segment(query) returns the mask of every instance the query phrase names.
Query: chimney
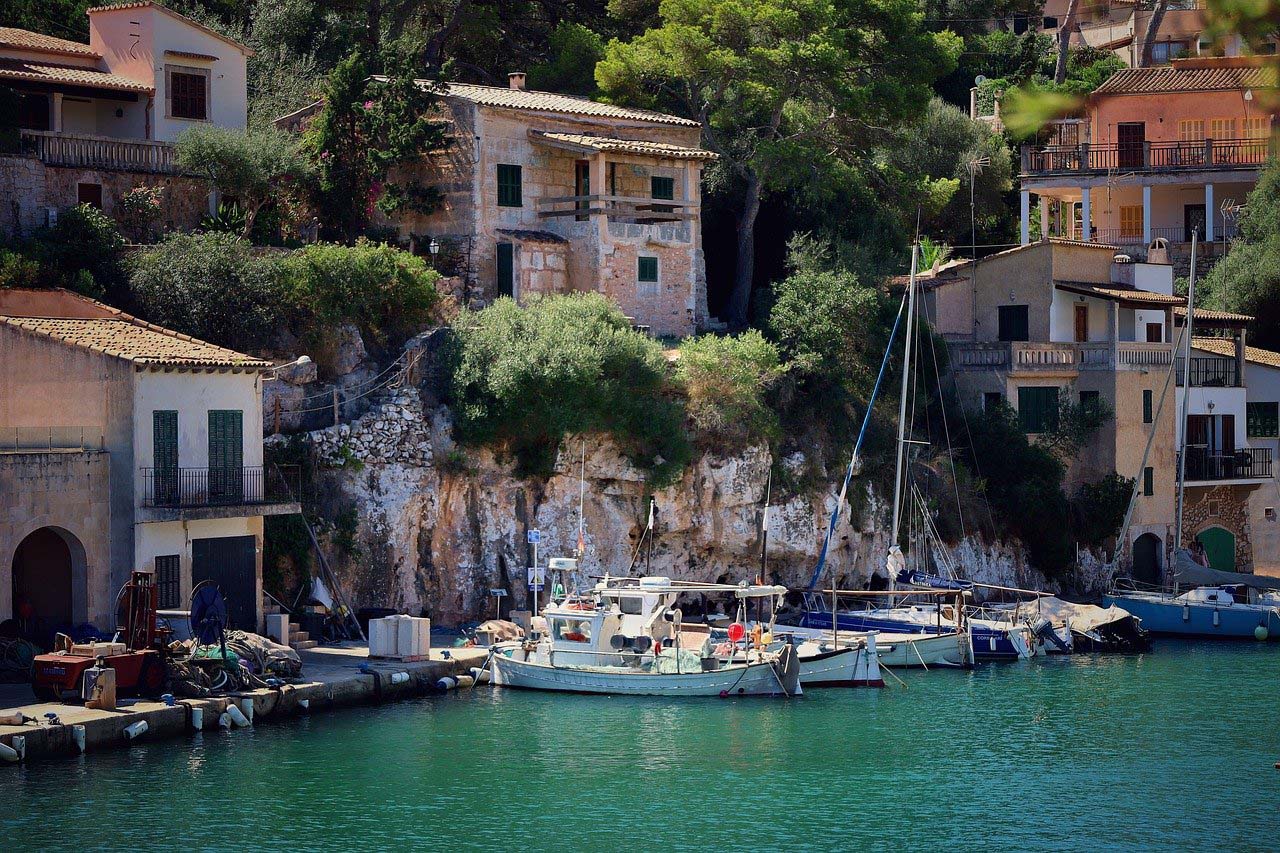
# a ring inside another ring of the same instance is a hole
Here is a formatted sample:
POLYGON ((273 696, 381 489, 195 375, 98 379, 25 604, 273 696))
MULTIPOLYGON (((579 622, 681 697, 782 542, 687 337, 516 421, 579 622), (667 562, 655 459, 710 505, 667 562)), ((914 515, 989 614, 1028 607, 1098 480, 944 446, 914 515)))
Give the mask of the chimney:
POLYGON ((509 83, 509 87, 514 90, 525 90, 526 73, 522 72, 512 72, 508 74, 509 83))

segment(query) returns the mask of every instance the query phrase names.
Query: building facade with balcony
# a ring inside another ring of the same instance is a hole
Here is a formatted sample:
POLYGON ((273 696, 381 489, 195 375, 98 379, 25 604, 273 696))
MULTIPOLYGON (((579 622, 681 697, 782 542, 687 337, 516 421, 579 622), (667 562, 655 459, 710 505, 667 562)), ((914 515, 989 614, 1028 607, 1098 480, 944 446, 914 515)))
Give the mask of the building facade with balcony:
POLYGON ((1186 301, 1174 295, 1171 266, 1145 263, 1115 263, 1116 246, 1051 239, 1013 249, 977 261, 956 260, 922 276, 926 315, 948 344, 950 363, 961 405, 975 411, 1005 404, 1015 411, 1025 433, 1035 437, 1056 429, 1065 404, 1083 408, 1095 406, 1111 414, 1068 462, 1065 485, 1068 494, 1115 471, 1142 484, 1125 550, 1141 549, 1147 559, 1164 564, 1174 516, 1175 455, 1173 394, 1158 405, 1173 356, 1173 310, 1186 301), (1153 430, 1156 437, 1144 464, 1143 455, 1153 430))
POLYGON ((0 621, 31 609, 34 619, 47 627, 88 621, 106 630, 114 629, 114 594, 134 569, 156 572, 162 607, 184 607, 193 586, 206 578, 220 583, 237 626, 255 630, 261 623, 263 516, 300 511, 282 472, 262 464, 261 384, 269 363, 157 327, 68 291, 0 290, 0 548, 0 621))
POLYGON ((208 209, 211 201, 204 183, 178 174, 171 145, 185 129, 205 123, 242 129, 247 122, 246 61, 250 49, 188 18, 150 1, 89 8, 89 43, 80 43, 42 33, 0 26, 0 84, 18 95, 18 149, 0 153, 0 192, 15 202, 0 211, 0 231, 24 233, 49 222, 59 209, 86 202, 111 212, 121 195, 141 182, 170 188, 162 197, 164 224, 173 227, 192 227, 208 209))
MULTIPOLYGON (((537 293, 600 292, 612 299, 634 323, 663 335, 687 336, 707 323, 706 288, 700 217, 700 170, 716 155, 700 147, 701 125, 685 118, 596 102, 586 98, 524 89, 524 74, 512 74, 509 88, 446 82, 441 98, 452 133, 451 145, 427 158, 414 170, 416 179, 443 192, 442 203, 429 215, 405 214, 392 221, 403 239, 447 244, 466 283, 468 303, 485 304, 502 295, 521 299, 537 293)), ((277 121, 278 126, 297 130, 319 107, 313 104, 277 121)))
POLYGON ((1178 253, 1197 227, 1207 252, 1222 250, 1236 232, 1238 211, 1273 151, 1273 119, 1260 96, 1275 88, 1274 73, 1251 57, 1201 57, 1175 60, 1169 66, 1129 69, 1116 73, 1088 98, 1085 117, 1053 123, 1044 142, 1023 146, 1021 158, 1021 243, 1030 243, 1032 207, 1039 207, 1040 235, 1108 243, 1137 254, 1161 237, 1178 253))

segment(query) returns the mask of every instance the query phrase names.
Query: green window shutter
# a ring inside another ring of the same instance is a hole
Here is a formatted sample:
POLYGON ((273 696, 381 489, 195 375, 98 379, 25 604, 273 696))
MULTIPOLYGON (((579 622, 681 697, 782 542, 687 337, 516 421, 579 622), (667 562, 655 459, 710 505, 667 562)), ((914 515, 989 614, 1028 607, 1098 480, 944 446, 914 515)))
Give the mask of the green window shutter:
POLYGON ((243 498, 243 413, 238 410, 209 410, 208 415, 209 498, 211 502, 236 502, 243 498))
POLYGON ((514 296, 514 244, 505 242, 497 244, 497 288, 499 295, 514 296))
POLYGON ((1153 467, 1145 467, 1143 471, 1143 492, 1144 496, 1154 496, 1154 471, 1153 467))
POLYGON ((1019 419, 1022 430, 1029 434, 1045 433, 1057 428, 1058 422, 1058 388, 1052 387, 1031 386, 1018 388, 1018 407, 1019 419))
POLYGON ((658 282, 658 261, 657 257, 643 256, 638 257, 638 272, 637 277, 640 282, 654 283, 658 282))
POLYGON ((506 207, 522 207, 522 169, 521 165, 503 164, 497 164, 498 205, 506 207))
POLYGON ((1270 438, 1280 435, 1280 403, 1274 402, 1248 402, 1246 405, 1247 435, 1252 438, 1270 438))
POLYGON ((178 411, 158 410, 153 412, 153 499, 158 506, 172 503, 177 500, 179 471, 177 427, 178 411))
POLYGON ((1153 390, 1144 390, 1142 393, 1143 419, 1143 424, 1149 424, 1153 422, 1153 390))
POLYGON ((670 200, 674 200, 674 177, 651 176, 651 197, 655 199, 670 200))
POLYGON ((1029 341, 1029 310, 1027 305, 1007 305, 998 307, 998 340, 1003 341, 1029 341))

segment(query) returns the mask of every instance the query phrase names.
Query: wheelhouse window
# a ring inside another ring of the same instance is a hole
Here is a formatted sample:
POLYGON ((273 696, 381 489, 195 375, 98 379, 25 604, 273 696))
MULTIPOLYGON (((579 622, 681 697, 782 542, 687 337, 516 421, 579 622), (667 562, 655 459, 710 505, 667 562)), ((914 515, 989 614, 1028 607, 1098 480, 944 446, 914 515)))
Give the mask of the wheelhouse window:
POLYGON ((557 639, 572 642, 591 642, 591 620, 563 619, 554 619, 550 626, 553 636, 557 639))
POLYGON ((169 118, 204 121, 209 119, 209 72, 204 69, 191 68, 176 66, 166 66, 166 86, 169 118))
POLYGON ((497 164, 497 173, 498 205, 504 207, 522 207, 522 166, 514 164, 497 164))

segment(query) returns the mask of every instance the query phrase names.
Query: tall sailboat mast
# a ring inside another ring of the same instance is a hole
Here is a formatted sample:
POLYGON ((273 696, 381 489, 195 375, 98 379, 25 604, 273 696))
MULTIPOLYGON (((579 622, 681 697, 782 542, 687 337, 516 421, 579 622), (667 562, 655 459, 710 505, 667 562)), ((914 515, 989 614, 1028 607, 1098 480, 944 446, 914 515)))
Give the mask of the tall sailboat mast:
MULTIPOLYGON (((905 463, 907 405, 912 348, 915 335, 916 280, 919 248, 918 243, 913 243, 909 281, 904 355, 898 423, 896 470, 894 493, 891 547, 897 544, 899 537, 902 512, 902 497, 905 463)), ((894 579, 890 577, 891 586, 894 579)))
POLYGON ((1191 257, 1188 288, 1183 375, 1183 397, 1180 418, 1180 426, 1176 499, 1176 517, 1173 550, 1175 560, 1178 551, 1182 546, 1188 417, 1191 394, 1191 361, 1196 274, 1196 265, 1198 234, 1198 227, 1192 233, 1191 257))

